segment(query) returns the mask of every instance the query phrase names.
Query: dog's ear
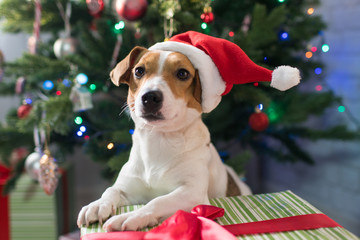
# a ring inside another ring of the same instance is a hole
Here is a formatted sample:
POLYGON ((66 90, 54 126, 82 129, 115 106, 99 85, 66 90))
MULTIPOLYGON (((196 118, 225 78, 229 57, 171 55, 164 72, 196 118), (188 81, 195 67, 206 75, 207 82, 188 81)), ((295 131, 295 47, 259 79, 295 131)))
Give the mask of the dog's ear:
POLYGON ((195 99, 200 103, 201 106, 202 100, 201 102, 202 98, 202 90, 199 74, 197 69, 196 68, 195 74, 194 81, 193 79, 194 89, 193 94, 195 99))
POLYGON ((132 68, 138 61, 143 54, 149 50, 147 49, 142 47, 136 46, 131 51, 122 61, 117 64, 115 68, 111 71, 110 76, 110 77, 112 81, 117 87, 121 84, 119 83, 124 83, 129 84, 130 77, 132 68))

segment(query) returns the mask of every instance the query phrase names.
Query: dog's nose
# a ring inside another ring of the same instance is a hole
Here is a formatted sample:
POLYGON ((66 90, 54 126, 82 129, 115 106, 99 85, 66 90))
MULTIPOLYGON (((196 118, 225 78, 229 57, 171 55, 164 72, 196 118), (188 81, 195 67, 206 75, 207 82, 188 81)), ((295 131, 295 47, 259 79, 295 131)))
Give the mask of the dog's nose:
POLYGON ((149 91, 142 96, 142 101, 145 111, 148 112, 155 113, 160 110, 163 100, 163 95, 161 91, 149 91))

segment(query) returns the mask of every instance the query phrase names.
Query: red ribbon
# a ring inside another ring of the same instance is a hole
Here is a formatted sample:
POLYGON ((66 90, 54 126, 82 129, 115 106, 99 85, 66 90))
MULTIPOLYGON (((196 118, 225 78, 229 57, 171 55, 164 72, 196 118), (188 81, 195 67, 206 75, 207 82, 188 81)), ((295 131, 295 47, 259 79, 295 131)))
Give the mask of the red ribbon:
POLYGON ((294 216, 282 218, 261 221, 228 225, 222 226, 211 220, 224 216, 224 209, 209 205, 198 205, 190 213, 180 210, 157 227, 147 232, 119 232, 99 233, 87 234, 82 236, 82 240, 121 240, 125 239, 140 240, 153 239, 151 240, 162 239, 177 240, 181 239, 192 240, 210 239, 215 240, 232 239, 236 239, 235 236, 268 233, 282 232, 300 230, 307 230, 320 228, 337 227, 342 227, 324 214, 313 214, 294 216))

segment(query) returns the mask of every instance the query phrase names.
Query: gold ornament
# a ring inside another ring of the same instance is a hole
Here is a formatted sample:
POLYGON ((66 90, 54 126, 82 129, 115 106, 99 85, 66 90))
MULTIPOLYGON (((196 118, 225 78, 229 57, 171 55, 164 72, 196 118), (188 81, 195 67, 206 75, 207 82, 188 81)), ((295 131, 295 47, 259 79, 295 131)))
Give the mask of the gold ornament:
POLYGON ((55 164, 55 160, 51 155, 50 151, 47 149, 45 149, 44 153, 40 159, 40 165, 39 180, 40 184, 47 195, 52 195, 56 188, 58 183, 58 167, 56 163, 55 164))

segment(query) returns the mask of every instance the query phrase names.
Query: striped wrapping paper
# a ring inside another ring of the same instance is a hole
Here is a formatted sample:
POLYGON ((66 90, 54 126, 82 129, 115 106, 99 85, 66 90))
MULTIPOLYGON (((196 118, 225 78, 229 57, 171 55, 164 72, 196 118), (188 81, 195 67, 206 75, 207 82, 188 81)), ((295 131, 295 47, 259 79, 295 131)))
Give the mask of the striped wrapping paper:
MULTIPOLYGON (((210 199, 211 205, 226 209, 224 216, 215 220, 221 225, 225 225, 250 222, 280 218, 299 215, 321 213, 320 211, 290 191, 286 191, 284 192, 274 193, 222 198, 210 199)), ((267 234, 260 234, 244 236, 239 236, 236 238, 247 240, 286 240, 309 239, 327 239, 332 240, 338 239, 345 240, 360 239, 345 229, 340 227, 336 227, 334 228, 323 228, 312 230, 306 230, 267 234)), ((87 227, 81 227, 81 236, 92 233, 103 232, 101 226, 97 223, 87 227)), ((135 205, 122 207, 118 210, 117 214, 119 214, 135 210, 142 207, 144 205, 135 205)), ((142 229, 146 231, 150 229, 142 229)))

